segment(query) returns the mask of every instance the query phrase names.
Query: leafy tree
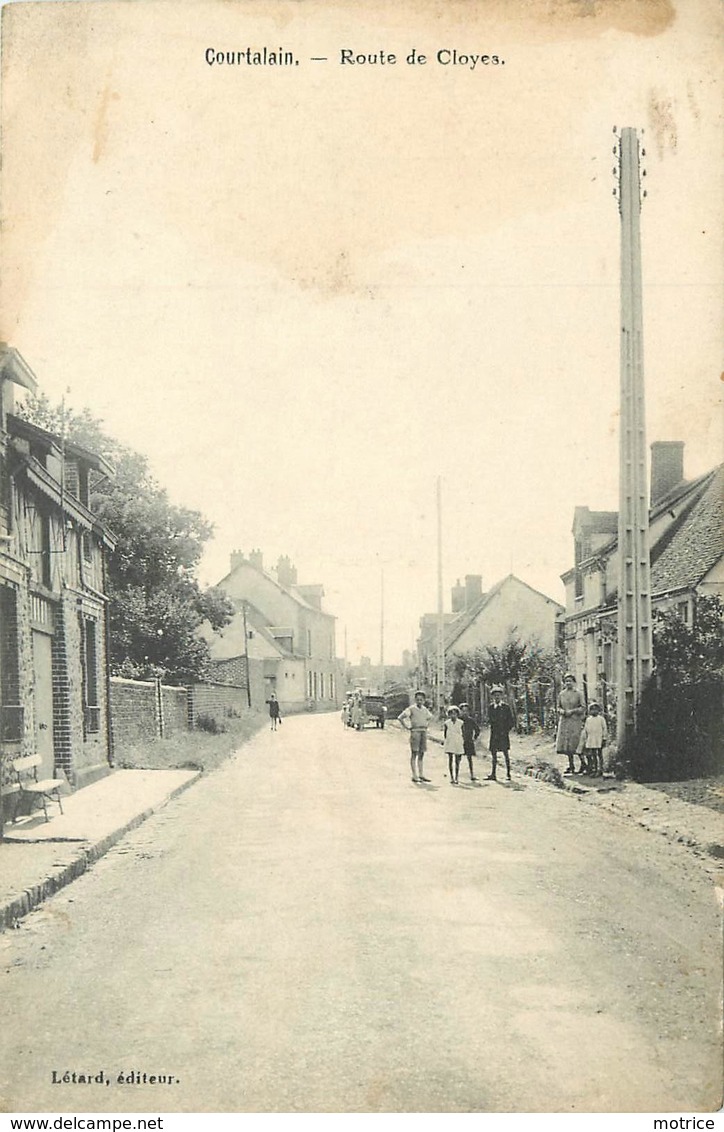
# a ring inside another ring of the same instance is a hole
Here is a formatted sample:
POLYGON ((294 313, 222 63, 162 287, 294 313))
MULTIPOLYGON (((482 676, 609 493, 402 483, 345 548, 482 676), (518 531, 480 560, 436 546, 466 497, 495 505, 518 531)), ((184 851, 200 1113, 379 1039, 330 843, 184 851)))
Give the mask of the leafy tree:
POLYGON ((723 675, 724 667, 724 604, 718 595, 704 595, 697 599, 693 626, 688 626, 676 612, 657 612, 654 617, 653 636, 653 649, 656 673, 663 685, 683 685, 699 683, 704 679, 723 675))
POLYGON ((462 682, 473 682, 482 681, 487 684, 500 683, 504 684, 515 683, 523 676, 531 676, 535 674, 543 674, 549 659, 543 648, 534 640, 522 641, 515 627, 510 630, 507 640, 500 646, 487 646, 479 647, 463 654, 453 654, 449 659, 449 670, 456 680, 462 682))
POLYGON ((474 649, 464 654, 454 654, 448 658, 448 673, 453 679, 453 703, 465 699, 479 705, 482 711, 481 685, 504 684, 509 690, 511 702, 526 727, 550 727, 554 725, 555 679, 565 667, 563 658, 544 649, 536 639, 521 640, 516 628, 512 628, 502 647, 490 646, 474 649))
POLYGON ((722 773, 724 762, 722 691, 724 682, 724 602, 716 595, 697 597, 693 624, 689 627, 675 612, 655 613, 653 643, 655 672, 644 691, 640 703, 636 730, 619 749, 618 772, 643 781, 675 780, 722 773))
POLYGON ((209 654, 208 644, 196 635, 196 630, 207 619, 216 631, 230 621, 234 608, 225 593, 214 586, 202 591, 196 576, 204 545, 212 533, 212 525, 197 511, 171 504, 166 491, 152 477, 146 457, 109 436, 86 408, 80 414, 61 406, 54 406, 44 394, 30 399, 19 409, 26 420, 87 448, 107 460, 116 469, 113 479, 94 473, 90 484, 91 508, 117 539, 116 550, 109 556, 107 585, 111 640, 111 672, 140 679, 156 675, 181 683, 203 678, 208 674, 209 654))

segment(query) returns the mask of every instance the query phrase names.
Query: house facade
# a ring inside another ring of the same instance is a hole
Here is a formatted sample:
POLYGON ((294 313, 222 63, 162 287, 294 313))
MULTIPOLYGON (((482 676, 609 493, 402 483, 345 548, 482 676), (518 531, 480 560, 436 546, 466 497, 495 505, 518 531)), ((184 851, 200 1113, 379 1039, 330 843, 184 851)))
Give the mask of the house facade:
POLYGON ((107 638, 108 627, 105 588, 105 556, 114 546, 112 536, 95 518, 90 508, 89 489, 91 473, 112 474, 112 468, 92 453, 21 419, 13 413, 16 386, 35 392, 36 380, 16 350, 0 345, 0 735, 3 764, 20 755, 40 754, 42 776, 53 776, 62 771, 72 787, 81 786, 109 771, 112 752, 108 699, 107 638))
MULTIPOLYGON (((724 464, 690 481, 683 479, 683 442, 660 442, 651 445, 651 489, 649 519, 652 611, 674 611, 686 624, 693 624, 698 596, 705 594, 724 596, 724 464)), ((576 507, 573 521, 574 566, 561 576, 566 588, 566 611, 564 621, 565 646, 569 664, 587 695, 607 703, 615 693, 617 678, 617 600, 619 576, 618 512, 590 511, 588 507, 576 507)))
POLYGON ((265 571, 262 552, 254 549, 247 557, 240 551, 232 552, 229 572, 218 584, 233 602, 236 611, 231 623, 209 639, 215 679, 228 679, 230 674, 248 672, 250 687, 261 671, 264 702, 273 690, 283 710, 289 711, 333 709, 339 705, 341 693, 341 668, 336 656, 335 617, 322 609, 323 588, 321 584, 299 585, 296 569, 286 556, 280 557, 273 571, 265 571))
MULTIPOLYGON (((464 585, 458 581, 451 591, 452 612, 444 614, 444 638, 445 656, 461 655, 479 648, 503 646, 514 632, 520 640, 534 642, 547 652, 553 652, 559 643, 560 621, 565 608, 553 599, 530 586, 515 575, 510 574, 483 593, 481 575, 466 575, 464 585)), ((418 667, 422 686, 431 691, 435 683, 437 662, 437 614, 425 614, 420 622, 420 636, 418 640, 418 667)))

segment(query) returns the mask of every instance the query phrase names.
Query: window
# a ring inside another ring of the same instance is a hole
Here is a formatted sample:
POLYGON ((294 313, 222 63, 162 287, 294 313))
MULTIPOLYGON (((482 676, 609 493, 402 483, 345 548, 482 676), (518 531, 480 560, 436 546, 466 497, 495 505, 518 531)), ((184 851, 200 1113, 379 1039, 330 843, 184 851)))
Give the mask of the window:
POLYGON ((6 472, 6 463, 4 455, 0 451, 0 531, 9 532, 10 528, 11 501, 11 482, 9 477, 6 472))
POLYGON ((308 674, 308 696, 311 700, 313 693, 313 680, 312 673, 311 670, 308 674))
POLYGON ((52 588, 51 549, 51 522, 49 514, 40 514, 40 534, 41 542, 40 549, 41 571, 41 578, 42 584, 48 588, 52 588))
POLYGON ((94 620, 81 618, 80 622, 81 634, 81 661, 84 719, 84 734, 98 733, 100 729, 100 707, 98 701, 98 670, 96 624, 94 620))
POLYGON ((583 596, 583 578, 580 568, 580 564, 583 559, 583 545, 581 539, 575 539, 574 546, 574 563, 575 567, 574 596, 577 598, 583 596))
POLYGON ((312 654, 312 637, 311 630, 307 629, 307 652, 310 657, 312 654))
POLYGON ((90 501, 89 474, 87 466, 80 464, 78 468, 78 497, 80 501, 84 506, 89 507, 90 501))
POLYGON ((320 698, 323 699, 325 698, 325 681, 324 674, 320 672, 320 698))
POLYGON ((689 620, 689 602, 682 602, 677 605, 676 610, 677 614, 684 623, 684 624, 688 624, 689 620))
POLYGON ((19 702, 20 698, 20 682, 17 607, 16 591, 8 586, 0 586, 0 622, 2 626, 0 637, 0 740, 8 742, 20 741, 23 733, 23 709, 19 702))
POLYGON ((93 545, 91 536, 89 532, 84 532, 82 535, 82 550, 83 558, 86 563, 92 563, 92 549, 93 545))
POLYGON ((313 672, 313 698, 316 700, 318 696, 318 676, 317 672, 313 672))

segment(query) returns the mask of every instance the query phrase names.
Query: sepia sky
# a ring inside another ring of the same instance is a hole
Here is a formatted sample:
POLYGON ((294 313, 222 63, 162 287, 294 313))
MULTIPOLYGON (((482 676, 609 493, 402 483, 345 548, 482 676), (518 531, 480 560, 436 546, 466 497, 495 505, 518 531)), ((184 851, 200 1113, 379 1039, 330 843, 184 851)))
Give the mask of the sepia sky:
POLYGON ((50 397, 92 410, 118 438, 148 454, 154 472, 176 502, 200 509, 217 528, 203 563, 203 581, 216 582, 227 570, 230 549, 262 547, 268 564, 289 553, 303 582, 324 582, 327 608, 338 616, 338 653, 347 627, 349 659, 379 655, 379 573, 385 569, 386 661, 413 646, 419 616, 436 606, 435 477, 443 476, 445 592, 464 573, 481 573, 486 588, 510 571, 562 601, 561 573, 571 565, 573 507, 617 508, 619 219, 613 191, 613 125, 644 128, 647 197, 642 214, 648 439, 684 439, 686 475, 696 475, 721 460, 721 223, 720 16, 714 0, 502 3, 353 3, 148 3, 17 3, 3 8, 3 212, 1 336, 20 350, 50 397), (208 66, 204 52, 265 46, 294 51, 298 67, 208 66), (498 66, 440 65, 434 54, 450 50, 503 57, 498 66), (398 64, 340 66, 341 50, 397 53, 398 64), (430 57, 425 67, 404 64, 412 46, 430 57))

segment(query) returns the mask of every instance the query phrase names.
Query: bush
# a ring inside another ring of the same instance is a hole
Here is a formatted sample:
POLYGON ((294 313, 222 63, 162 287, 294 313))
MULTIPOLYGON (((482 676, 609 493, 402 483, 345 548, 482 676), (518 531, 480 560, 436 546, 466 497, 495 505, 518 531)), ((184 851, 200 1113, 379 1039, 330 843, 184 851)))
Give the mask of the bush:
POLYGON ((640 781, 673 781, 724 773, 724 681, 710 678, 697 684, 661 685, 652 680, 644 692, 640 703, 637 731, 620 750, 614 770, 618 776, 624 774, 640 781))
POLYGON ((219 722, 216 718, 209 714, 205 713, 201 713, 196 716, 195 723, 195 729, 203 731, 214 735, 223 733, 227 731, 226 725, 219 722))

